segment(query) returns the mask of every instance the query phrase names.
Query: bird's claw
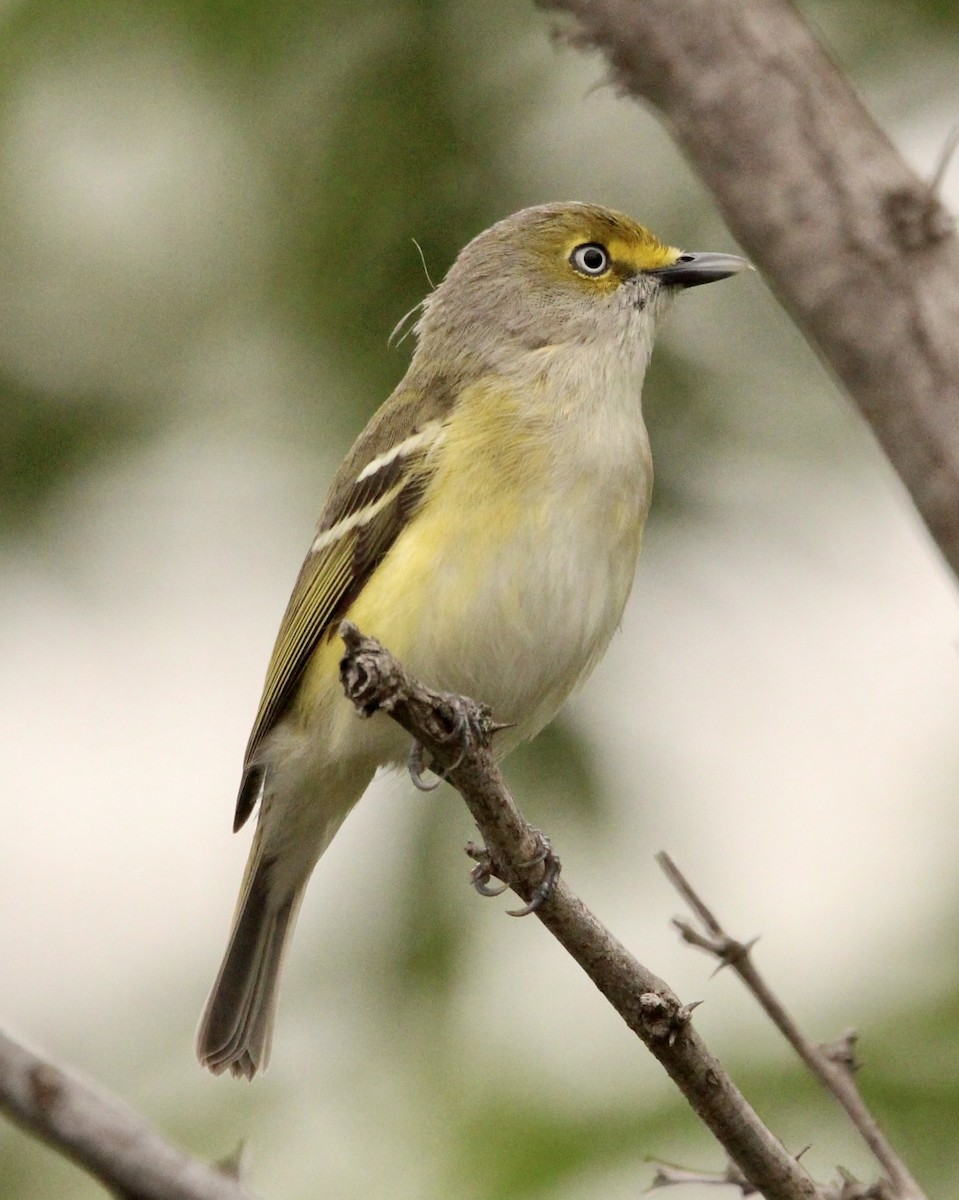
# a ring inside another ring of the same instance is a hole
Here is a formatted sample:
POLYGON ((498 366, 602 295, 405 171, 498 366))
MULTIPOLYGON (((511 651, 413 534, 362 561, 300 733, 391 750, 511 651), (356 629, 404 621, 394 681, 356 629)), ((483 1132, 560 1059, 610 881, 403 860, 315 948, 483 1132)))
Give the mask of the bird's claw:
POLYGON ((459 742, 459 752, 455 760, 446 769, 446 774, 457 769, 474 746, 482 745, 487 736, 486 723, 488 719, 488 711, 477 707, 474 703, 456 695, 447 695, 445 699, 453 713, 451 727, 442 740, 446 742, 459 742))
MULTIPOLYGON (((521 910, 508 910, 508 916, 521 917, 538 911, 551 895, 561 871, 561 860, 553 853, 548 837, 539 833, 541 848, 537 855, 525 862, 517 865, 516 872, 524 872, 540 864, 544 864, 544 876, 533 890, 530 899, 521 910)), ((476 863, 470 874, 470 882, 477 892, 484 897, 498 896, 507 890, 509 883, 504 881, 499 887, 490 887, 489 882, 495 876, 501 879, 501 871, 494 863, 488 850, 471 842, 466 847, 467 853, 476 863)))
POLYGON ((420 791, 429 792, 435 790, 448 775, 462 764, 467 754, 477 745, 481 745, 489 734, 510 726, 494 724, 491 729, 487 729, 488 711, 477 707, 474 703, 456 695, 450 694, 443 697, 452 713, 451 727, 441 740, 445 742, 459 742, 459 751, 454 761, 445 768, 426 767, 424 762, 425 748, 419 740, 413 740, 407 762, 407 768, 414 786, 420 791), (437 778, 431 781, 424 777, 427 770, 437 778))
POLYGON ((473 859, 475 863, 470 873, 470 882, 480 896, 493 897, 501 894, 508 888, 508 883, 502 882, 500 886, 489 887, 490 880, 494 877, 494 863, 491 855, 487 848, 471 841, 466 844, 465 850, 468 856, 473 859))
POLYGON ((470 880, 477 893, 484 897, 493 897, 503 894, 508 888, 508 883, 502 882, 497 886, 489 887, 489 881, 493 877, 489 863, 478 862, 470 874, 470 880))
POLYGON ((558 856, 553 852, 549 838, 540 832, 541 846, 539 853, 526 863, 520 864, 519 869, 525 871, 538 864, 542 863, 544 867, 543 877, 533 890, 530 899, 521 910, 507 910, 507 915, 515 917, 523 917, 538 911, 551 896, 561 871, 561 862, 558 856))
POLYGON ((423 774, 430 769, 425 767, 424 758, 424 748, 420 740, 413 740, 407 762, 407 769, 414 786, 422 792, 430 792, 436 789, 443 778, 437 774, 433 780, 427 780, 423 774))

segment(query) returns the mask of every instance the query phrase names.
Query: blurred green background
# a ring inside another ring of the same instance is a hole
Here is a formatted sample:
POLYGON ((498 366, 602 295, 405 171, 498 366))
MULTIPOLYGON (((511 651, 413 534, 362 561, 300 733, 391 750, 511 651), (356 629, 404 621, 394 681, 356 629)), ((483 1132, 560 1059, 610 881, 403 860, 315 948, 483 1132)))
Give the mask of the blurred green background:
MULTIPOLYGON (((554 45, 551 19, 524 2, 225 3, 221 0, 5 0, 0 26, 0 1022, 120 1093, 193 1154, 217 1160, 245 1141, 252 1188, 265 1197, 635 1198, 652 1178, 649 1155, 721 1171, 721 1155, 644 1052, 534 920, 515 922, 466 887, 467 812, 448 789, 424 799, 400 779, 375 784, 317 871, 293 946, 270 1073, 251 1086, 203 1075, 191 1055, 194 1024, 221 953, 249 835, 229 836, 240 759, 278 621, 337 459, 403 372, 410 347, 388 348, 387 334, 428 288, 414 237, 434 279, 477 231, 522 205, 574 197, 621 207, 686 249, 735 250, 705 192, 653 116, 602 87, 603 64, 554 45)), ((689 294, 663 331, 643 396, 658 470, 655 509, 625 627, 595 677, 549 732, 513 757, 508 771, 525 811, 554 838, 570 882, 633 950, 689 999, 706 998, 695 1020, 776 1131, 823 1178, 837 1162, 871 1179, 869 1158, 734 982, 677 942, 667 923, 680 908, 651 858, 667 847, 738 936, 763 935, 758 960, 811 1035, 827 1040, 852 1023, 861 1031, 862 1087, 931 1195, 959 1190, 959 898, 957 852, 959 606, 956 591, 869 434, 755 277, 689 294)), ((811 4, 805 9, 907 158, 928 177, 956 114, 957 8, 949 3, 811 4)), ((0 1125, 0 1196, 29 1200, 100 1195, 94 1183, 12 1128, 0 1125)), ((959 167, 944 188, 956 208, 959 167)))

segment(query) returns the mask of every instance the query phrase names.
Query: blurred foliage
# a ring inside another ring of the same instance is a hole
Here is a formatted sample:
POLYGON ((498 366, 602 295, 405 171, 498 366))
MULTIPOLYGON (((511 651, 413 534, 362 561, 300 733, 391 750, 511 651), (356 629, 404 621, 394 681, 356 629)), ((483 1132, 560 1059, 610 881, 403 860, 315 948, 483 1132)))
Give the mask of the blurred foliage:
MULTIPOLYGON (((110 77, 128 54, 159 55, 170 88, 222 115, 259 190, 225 255, 242 261, 233 274, 216 259, 207 283, 194 294, 178 276, 134 279, 176 331, 139 372, 133 367, 156 332, 150 307, 98 361, 98 387, 80 369, 43 384, 58 341, 51 332, 30 357, 16 345, 0 348, 0 537, 42 540, 36 523, 62 488, 174 427, 239 420, 192 394, 177 372, 196 358, 209 331, 241 310, 282 326, 290 345, 314 347, 324 372, 305 366, 294 417, 281 411, 293 403, 263 387, 259 432, 313 452, 353 435, 398 379, 406 357, 387 347, 387 334, 428 288, 423 263, 436 279, 470 236, 517 206, 552 197, 550 176, 530 195, 511 160, 513 131, 549 99, 548 81, 570 67, 548 49, 549 23, 528 6, 493 0, 480 30, 466 2, 391 0, 258 3, 230 0, 27 0, 5 6, 0 27, 0 168, 30 157, 14 135, 40 85, 62 88, 70 106, 76 63, 102 60, 103 97, 81 80, 92 123, 73 132, 99 146, 113 136, 94 119, 100 108, 122 116, 126 82, 110 77)), ((636 1089, 599 1103, 556 1098, 538 1080, 510 1077, 493 1062, 493 1078, 471 1078, 477 1058, 462 1056, 456 1005, 469 974, 477 919, 461 898, 465 865, 448 861, 449 830, 422 807, 400 878, 388 891, 389 923, 356 953, 371 1001, 362 1062, 331 1066, 325 1085, 347 1108, 332 1124, 384 1122, 378 1139, 403 1138, 431 1164, 432 1194, 503 1198, 612 1194, 606 1177, 635 1172, 632 1196, 648 1181, 647 1154, 721 1168, 720 1157, 680 1101, 647 1092, 638 1049, 636 1089), (370 1113, 375 1088, 392 1085, 405 1104, 370 1113)), ((959 1127, 959 1084, 954 1073, 917 1071, 914 1046, 943 1044, 953 1062, 959 1010, 910 997, 890 997, 887 1015, 870 1030, 865 1090, 920 1177, 942 1195, 959 1187, 958 1156, 943 1149, 942 1131, 959 1127)), ((215 1157, 255 1123, 269 1132, 301 1111, 325 1129, 304 1095, 276 1092, 267 1079, 249 1094, 223 1088, 184 1094, 180 1075, 169 1083, 165 1063, 182 1055, 180 1019, 158 1013, 152 1040, 115 1082, 196 1152, 215 1157)), ((657 452, 657 513, 699 513, 689 478, 728 436, 746 436, 734 406, 753 403, 749 386, 725 409, 702 393, 702 369, 677 342, 665 342, 653 362, 647 404, 657 452)), ((843 63, 894 76, 929 42, 959 31, 959 7, 947 0, 883 4, 850 3, 810 5, 843 63)), ((553 805, 582 835, 606 834, 602 766, 574 727, 560 721, 513 759, 511 775, 533 816, 553 805)), ((798 1068, 756 1063, 744 1049, 734 1066, 744 1087, 775 1128, 820 1132, 826 1162, 838 1120, 798 1068)), ((42 1148, 0 1132, 0 1195, 6 1197, 93 1196, 97 1190, 42 1148)), ((360 1164, 336 1168, 322 1132, 295 1144, 304 1161, 287 1191, 258 1180, 264 1195, 416 1195, 384 1174, 374 1194, 360 1164)), ((22 214, 45 195, 16 192, 7 170, 0 194, 0 265, 37 262, 38 294, 57 305, 67 258, 49 261, 22 214)), ((677 158, 668 168, 676 189, 660 201, 692 228, 699 221, 677 158)), ((614 176, 580 184, 586 193, 627 206, 614 176)), ((576 168, 582 145, 559 138, 543 152, 576 168)), ((14 305, 22 282, 10 269, 0 284, 0 305, 14 305)), ((90 306, 111 281, 97 277, 90 282, 90 306)), ((65 172, 79 150, 72 142, 61 147, 65 172)), ((108 168, 90 186, 109 188, 108 168)))
POLYGON ((124 454, 155 430, 163 415, 152 409, 137 410, 94 396, 72 396, 67 404, 15 381, 0 378, 0 407, 3 437, 0 443, 0 531, 17 534, 41 513, 45 504, 71 474, 97 470, 97 465, 113 456, 124 454))

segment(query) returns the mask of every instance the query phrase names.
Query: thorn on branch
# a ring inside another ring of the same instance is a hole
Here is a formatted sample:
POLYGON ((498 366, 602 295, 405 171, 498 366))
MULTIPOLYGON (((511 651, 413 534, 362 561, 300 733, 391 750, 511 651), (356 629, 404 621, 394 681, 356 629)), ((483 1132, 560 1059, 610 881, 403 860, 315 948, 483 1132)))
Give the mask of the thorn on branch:
POLYGON ((248 1174, 247 1167, 247 1146, 245 1141, 241 1140, 231 1152, 218 1160, 213 1164, 215 1169, 225 1176, 238 1182, 243 1182, 248 1174))
POLYGON ((645 992, 639 998, 640 1019, 651 1037, 668 1042, 670 1046, 674 1045, 677 1039, 690 1023, 692 1013, 703 1001, 696 1001, 686 1004, 679 1004, 672 999, 655 992, 645 992))
POLYGON ((937 165, 929 185, 930 194, 935 197, 940 193, 941 186, 949 166, 959 145, 959 121, 955 121, 943 145, 937 165))
POLYGON ((747 958, 759 939, 758 935, 745 943, 724 934, 703 935, 689 923, 681 918, 673 918, 672 923, 686 943, 702 949, 720 960, 715 970, 714 975, 725 967, 739 965, 747 958))
POLYGON ((955 219, 940 199, 943 180, 959 144, 959 120, 948 133, 933 174, 927 185, 898 188, 886 195, 885 209, 895 242, 905 250, 921 250, 955 233, 955 219))
POLYGON ((63 1081, 59 1071, 53 1065, 41 1061, 32 1066, 29 1073, 29 1080, 32 1098, 38 1111, 48 1118, 62 1095, 63 1087, 63 1081))
POLYGON ((869 1185, 863 1183, 843 1167, 838 1167, 839 1180, 826 1188, 824 1200, 897 1200, 897 1194, 884 1179, 869 1185))
POLYGON ((933 189, 927 185, 916 184, 909 186, 896 188, 886 193, 883 202, 883 209, 893 241, 901 249, 908 252, 915 252, 939 243, 955 232, 955 220, 941 202, 933 189))
POLYGON ((917 251, 941 241, 955 233, 956 221, 940 199, 941 187, 950 163, 959 145, 959 122, 955 122, 947 136, 931 179, 926 185, 921 183, 892 190, 886 194, 883 207, 895 243, 905 251, 917 251))
POLYGON ((859 1070, 861 1065, 856 1057, 855 1048, 858 1038, 857 1030, 849 1029, 832 1042, 820 1043, 820 1049, 828 1060, 843 1068, 851 1077, 859 1070))
POLYGON ((709 1186, 738 1186, 743 1197, 758 1195, 757 1190, 753 1187, 734 1163, 730 1162, 722 1173, 696 1171, 656 1160, 647 1160, 655 1163, 656 1171, 653 1179, 646 1192, 650 1192, 663 1187, 693 1184, 709 1186))

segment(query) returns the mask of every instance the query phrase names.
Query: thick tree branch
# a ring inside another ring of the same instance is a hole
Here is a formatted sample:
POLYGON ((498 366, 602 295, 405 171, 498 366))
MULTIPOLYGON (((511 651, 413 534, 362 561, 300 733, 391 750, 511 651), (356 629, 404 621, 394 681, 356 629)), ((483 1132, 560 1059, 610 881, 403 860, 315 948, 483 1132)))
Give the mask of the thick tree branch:
POLYGON ((695 891, 668 854, 660 853, 656 857, 667 876, 698 917, 707 932, 701 933, 684 920, 673 921, 684 940, 715 956, 722 966, 729 966, 740 978, 812 1073, 838 1101, 888 1177, 890 1194, 901 1200, 926 1200, 922 1190, 866 1105, 855 1083, 854 1033, 850 1032, 831 1045, 821 1047, 807 1038, 756 968, 751 956, 753 942, 743 943, 727 934, 713 913, 695 891))
MULTIPOLYGON (((638 963, 559 878, 535 914, 580 965, 629 1026, 657 1058, 752 1186, 769 1200, 821 1200, 825 1196, 759 1118, 691 1026, 690 1011, 658 977, 638 963)), ((340 669, 346 692, 363 716, 383 710, 420 741, 464 799, 483 836, 495 871, 527 902, 533 899, 546 871, 542 856, 543 840, 518 811, 489 748, 487 735, 493 727, 486 714, 471 702, 433 692, 417 681, 375 640, 363 637, 356 627, 345 621, 340 631, 347 648, 340 669), (465 712, 476 735, 467 754, 461 753, 460 740, 450 737, 465 712)))
POLYGON ((230 1175, 194 1160, 162 1138, 145 1120, 117 1098, 95 1088, 66 1069, 41 1058, 0 1031, 0 1108, 14 1121, 99 1179, 110 1192, 124 1200, 253 1200, 253 1196, 230 1175))
POLYGON ((575 41, 604 52, 619 87, 657 108, 721 207, 729 226, 819 354, 842 381, 871 426, 947 561, 959 575, 959 254, 954 225, 929 184, 914 176, 787 0, 542 0, 544 6, 572 13, 580 26, 575 41))

